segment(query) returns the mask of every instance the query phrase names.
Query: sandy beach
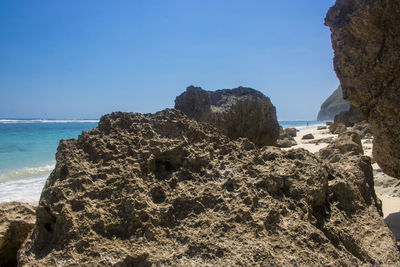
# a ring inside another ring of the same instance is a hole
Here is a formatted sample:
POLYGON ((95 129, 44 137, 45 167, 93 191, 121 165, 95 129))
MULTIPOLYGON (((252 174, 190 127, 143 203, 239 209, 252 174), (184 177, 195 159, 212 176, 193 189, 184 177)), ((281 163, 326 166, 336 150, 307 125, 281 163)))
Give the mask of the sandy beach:
MULTIPOLYGON (((386 223, 393 233, 399 243, 400 237, 400 181, 397 179, 384 174, 378 164, 374 163, 372 165, 374 172, 375 191, 378 197, 382 202, 382 208, 384 217, 386 223)), ((321 149, 329 145, 329 144, 321 139, 336 138, 337 135, 329 133, 328 129, 321 130, 317 130, 318 125, 314 125, 309 127, 299 127, 295 139, 298 145, 289 148, 285 148, 285 150, 296 148, 303 148, 308 150, 313 153, 317 152, 321 149), (302 140, 302 137, 307 134, 313 134, 314 139, 308 140, 302 140), (316 142, 316 140, 320 140, 320 142, 316 142)), ((363 139, 362 143, 364 151, 364 155, 372 157, 372 139, 363 139)))

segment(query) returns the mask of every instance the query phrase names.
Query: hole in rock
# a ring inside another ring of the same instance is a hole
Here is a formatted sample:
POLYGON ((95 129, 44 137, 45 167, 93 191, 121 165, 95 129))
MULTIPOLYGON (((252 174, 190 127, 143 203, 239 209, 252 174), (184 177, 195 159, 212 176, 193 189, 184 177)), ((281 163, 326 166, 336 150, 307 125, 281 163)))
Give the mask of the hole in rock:
POLYGON ((159 179, 167 179, 169 178, 171 173, 178 171, 183 164, 184 155, 183 157, 184 152, 176 149, 174 150, 165 152, 156 156, 154 163, 154 172, 158 180, 159 179))
POLYGON ((167 161, 162 161, 158 160, 157 162, 156 160, 156 171, 159 172, 172 172, 176 170, 177 168, 173 166, 173 164, 171 162, 167 161))
POLYGON ((46 223, 45 225, 44 223, 44 228, 49 232, 53 231, 52 230, 51 224, 50 223, 46 223))
POLYGON ((157 204, 165 201, 166 197, 164 190, 160 187, 156 187, 152 189, 150 193, 151 193, 152 198, 153 202, 157 204))

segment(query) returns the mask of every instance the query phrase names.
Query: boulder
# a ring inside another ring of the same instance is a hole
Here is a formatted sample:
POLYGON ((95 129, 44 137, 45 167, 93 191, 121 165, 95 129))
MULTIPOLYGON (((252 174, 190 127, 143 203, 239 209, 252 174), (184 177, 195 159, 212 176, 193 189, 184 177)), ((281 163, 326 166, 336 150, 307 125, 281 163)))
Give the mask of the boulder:
POLYGON ((347 127, 342 123, 335 123, 329 126, 329 131, 333 134, 338 134, 345 133, 347 131, 347 127))
POLYGON ((288 148, 297 145, 297 143, 294 138, 297 134, 297 129, 295 128, 285 128, 284 130, 282 126, 280 126, 280 135, 278 140, 276 146, 282 148, 288 148))
POLYGON ((184 112, 190 118, 202 122, 207 122, 213 125, 230 138, 235 139, 242 137, 246 137, 259 147, 267 145, 275 145, 279 135, 279 126, 276 116, 276 111, 269 98, 265 96, 260 92, 250 88, 240 87, 233 89, 218 90, 214 92, 204 90, 199 87, 189 86, 186 91, 176 98, 175 103, 175 108, 184 112))
POLYGON ((342 86, 343 96, 350 103, 361 110, 371 124, 371 129, 374 137, 373 156, 383 171, 391 176, 400 178, 400 126, 400 95, 399 91, 400 85, 400 29, 399 25, 400 11, 400 1, 386 0, 338 0, 334 6, 330 8, 324 23, 331 28, 332 45, 335 53, 334 60, 334 67, 342 86))
POLYGON ((311 134, 307 134, 302 137, 303 140, 307 140, 314 139, 314 135, 310 133, 311 134))
POLYGON ((297 145, 297 143, 293 137, 286 137, 282 139, 278 139, 277 141, 277 145, 275 146, 282 148, 287 148, 297 145))
POLYGON ((326 130, 327 128, 327 126, 319 126, 318 125, 317 130, 326 130))
POLYGON ((346 133, 339 134, 338 138, 331 144, 327 147, 320 150, 319 155, 322 159, 326 160, 331 163, 338 162, 342 159, 344 155, 349 157, 352 156, 363 155, 364 152, 363 149, 360 137, 356 132, 344 132, 346 133))
POLYGON ((353 131, 358 133, 361 139, 368 137, 368 138, 372 135, 371 128, 369 122, 365 120, 361 122, 355 123, 351 129, 353 131))
POLYGON ((295 128, 285 128, 284 131, 288 136, 295 137, 297 136, 297 129, 295 128))
POLYGON ((0 203, 0 266, 17 266, 17 252, 34 227, 35 221, 35 208, 29 204, 17 202, 7 202, 3 203, 0 203))
POLYGON ((323 103, 318 114, 317 119, 318 121, 329 120, 333 120, 336 115, 343 111, 347 111, 350 107, 350 104, 343 99, 342 89, 340 85, 323 103))
POLYGON ((355 156, 352 168, 341 166, 332 167, 304 149, 283 150, 269 146, 258 148, 246 138, 231 140, 210 125, 188 119, 181 111, 165 110, 156 114, 114 113, 102 117, 97 128, 83 133, 77 139, 61 140, 56 155, 56 167, 47 180, 40 199, 34 231, 17 254, 21 266, 218 266, 325 266, 395 265, 400 263, 399 254, 391 233, 383 221, 379 200, 375 196, 371 181, 369 158, 355 156))

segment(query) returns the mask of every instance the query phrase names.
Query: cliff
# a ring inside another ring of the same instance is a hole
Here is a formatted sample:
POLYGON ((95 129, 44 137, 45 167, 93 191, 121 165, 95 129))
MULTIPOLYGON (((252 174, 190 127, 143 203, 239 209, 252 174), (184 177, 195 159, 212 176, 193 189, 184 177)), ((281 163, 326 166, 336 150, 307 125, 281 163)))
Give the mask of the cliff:
POLYGON ((400 178, 400 126, 400 63, 400 25, 399 21, 400 15, 400 1, 396 0, 338 0, 334 6, 330 8, 324 23, 331 28, 332 45, 335 53, 334 60, 334 67, 342 86, 344 99, 362 111, 370 123, 374 137, 373 150, 373 156, 384 172, 392 176, 400 178))
POLYGON ((335 116, 336 115, 343 111, 347 111, 350 107, 350 104, 346 102, 343 98, 342 89, 340 85, 323 103, 318 114, 317 119, 318 121, 329 120, 333 120, 335 116))

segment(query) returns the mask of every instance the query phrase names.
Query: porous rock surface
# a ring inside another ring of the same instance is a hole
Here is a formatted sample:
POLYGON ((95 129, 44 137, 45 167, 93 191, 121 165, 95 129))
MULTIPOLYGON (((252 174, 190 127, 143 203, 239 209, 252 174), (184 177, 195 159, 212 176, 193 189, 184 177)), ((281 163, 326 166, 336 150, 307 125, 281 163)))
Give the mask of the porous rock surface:
POLYGON ((364 153, 360 137, 358 133, 349 131, 350 132, 341 133, 336 140, 327 147, 322 149, 318 152, 321 158, 330 162, 331 163, 335 163, 352 156, 363 155, 364 153))
POLYGON ((26 203, 14 202, 5 202, 0 204, 0 266, 17 266, 17 251, 33 229, 35 224, 35 211, 34 207, 26 203))
POLYGON ((43 190, 38 208, 36 225, 33 233, 19 252, 19 263, 24 266, 155 266, 328 266, 354 266, 362 264, 399 264, 399 254, 391 234, 380 215, 381 210, 371 184, 371 169, 367 158, 354 157, 355 166, 347 170, 339 166, 334 168, 306 150, 298 149, 284 151, 274 147, 258 148, 246 138, 231 140, 210 125, 190 120, 178 110, 165 110, 156 114, 114 113, 102 117, 97 128, 84 133, 77 139, 61 141, 56 155, 57 163, 43 190))
POLYGON ((250 88, 240 87, 233 89, 228 89, 213 91, 206 91, 199 87, 190 86, 180 96, 176 97, 175 104, 175 108, 184 112, 188 117, 201 122, 206 122, 212 124, 230 138, 234 139, 245 137, 260 147, 267 145, 276 145, 279 134, 279 126, 276 116, 276 110, 269 98, 265 96, 260 92, 250 88))
POLYGON ((335 52, 334 61, 335 70, 342 86, 344 98, 363 112, 371 124, 371 128, 374 136, 373 157, 385 173, 400 179, 400 127, 400 41, 400 1, 396 0, 337 0, 335 5, 330 8, 325 20, 325 24, 330 27, 332 34, 332 44, 335 52))

